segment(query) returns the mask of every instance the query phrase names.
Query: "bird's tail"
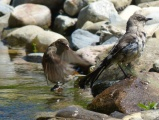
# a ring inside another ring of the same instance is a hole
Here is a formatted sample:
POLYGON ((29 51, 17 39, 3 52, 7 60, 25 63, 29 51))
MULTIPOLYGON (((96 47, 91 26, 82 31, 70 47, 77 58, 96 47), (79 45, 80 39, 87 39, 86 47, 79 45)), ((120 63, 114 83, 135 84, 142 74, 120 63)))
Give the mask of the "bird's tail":
POLYGON ((102 62, 98 68, 96 70, 89 74, 79 81, 79 84, 80 88, 84 89, 86 84, 87 86, 90 82, 90 88, 92 88, 93 84, 98 78, 103 71, 110 66, 110 61, 111 63, 110 58, 109 60, 107 56, 102 62))

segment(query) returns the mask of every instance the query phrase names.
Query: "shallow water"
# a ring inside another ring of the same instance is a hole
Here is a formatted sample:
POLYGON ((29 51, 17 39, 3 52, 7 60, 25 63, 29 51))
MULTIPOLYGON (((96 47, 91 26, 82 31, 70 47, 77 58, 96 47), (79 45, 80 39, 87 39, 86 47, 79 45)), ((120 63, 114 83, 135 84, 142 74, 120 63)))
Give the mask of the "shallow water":
POLYGON ((60 109, 70 105, 79 105, 85 107, 87 104, 89 100, 87 100, 83 97, 81 96, 80 91, 79 89, 74 87, 74 82, 70 82, 66 84, 63 92, 62 93, 58 93, 50 92, 51 85, 48 86, 43 73, 42 67, 40 63, 30 63, 23 60, 21 55, 18 51, 20 50, 10 50, 0 42, 0 120, 30 120, 35 119, 36 114, 39 112, 52 112, 60 109), (7 53, 9 52, 10 54, 7 53))

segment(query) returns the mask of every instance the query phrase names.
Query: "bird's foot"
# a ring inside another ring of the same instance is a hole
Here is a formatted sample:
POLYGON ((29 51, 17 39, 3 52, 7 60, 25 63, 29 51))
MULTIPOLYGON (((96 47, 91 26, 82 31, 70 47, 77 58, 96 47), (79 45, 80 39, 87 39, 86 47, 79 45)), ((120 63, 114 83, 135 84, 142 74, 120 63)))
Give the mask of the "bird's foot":
POLYGON ((62 84, 60 83, 58 83, 54 85, 50 90, 52 92, 61 93, 63 90, 62 84))

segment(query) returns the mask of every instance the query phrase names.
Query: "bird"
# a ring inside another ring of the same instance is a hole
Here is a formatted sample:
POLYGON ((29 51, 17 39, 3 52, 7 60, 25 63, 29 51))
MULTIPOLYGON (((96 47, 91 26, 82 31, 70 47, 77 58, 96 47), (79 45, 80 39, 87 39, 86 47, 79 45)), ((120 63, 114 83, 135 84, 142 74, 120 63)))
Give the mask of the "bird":
POLYGON ((144 48, 146 40, 146 34, 144 31, 144 26, 147 21, 152 20, 152 18, 147 18, 144 16, 140 14, 135 13, 128 19, 126 27, 126 33, 120 38, 119 39, 118 43, 111 49, 107 57, 105 57, 98 67, 91 73, 87 75, 82 79, 79 82, 79 87, 83 89, 86 88, 84 87, 90 83, 90 87, 91 89, 95 81, 97 81, 97 80, 102 72, 106 69, 110 67, 111 65, 116 64, 120 67, 123 72, 125 76, 127 76, 125 72, 123 70, 121 66, 121 65, 125 65, 132 62, 130 61, 134 61, 136 58, 140 57, 144 48))
POLYGON ((74 65, 78 65, 82 67, 86 68, 90 66, 90 63, 87 61, 83 59, 79 56, 77 55, 75 51, 74 51, 69 47, 69 43, 67 39, 59 39, 49 45, 44 53, 42 60, 42 64, 45 76, 46 76, 47 82, 47 84, 49 80, 52 83, 58 83, 62 84, 68 81, 68 76, 74 73, 74 65))

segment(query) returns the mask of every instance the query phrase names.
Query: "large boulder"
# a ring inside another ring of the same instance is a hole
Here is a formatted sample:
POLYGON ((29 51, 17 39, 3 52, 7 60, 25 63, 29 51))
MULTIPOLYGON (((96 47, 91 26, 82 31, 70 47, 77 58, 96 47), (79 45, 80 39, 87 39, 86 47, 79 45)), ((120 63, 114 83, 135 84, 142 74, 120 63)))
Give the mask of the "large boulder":
POLYGON ((158 77, 159 77, 158 73, 151 73, 145 72, 140 74, 140 78, 131 78, 125 79, 117 83, 103 91, 102 93, 97 96, 96 97, 88 107, 89 109, 94 111, 103 113, 108 114, 109 114, 115 111, 119 111, 126 114, 129 114, 140 111, 143 109, 138 106, 139 103, 147 104, 152 101, 157 103, 159 100, 159 95, 157 94, 155 94, 159 92, 159 84, 158 77))
POLYGON ((109 1, 105 0, 100 0, 95 2, 94 2, 83 8, 80 12, 78 16, 77 27, 77 28, 81 28, 84 24, 86 21, 97 22, 107 20, 109 20, 113 18, 109 18, 112 17, 114 18, 112 19, 116 19, 118 18, 118 14, 115 8, 114 9, 114 5, 109 1), (111 13, 111 16, 110 15, 111 13))
POLYGON ((22 4, 24 5, 20 5, 15 8, 11 14, 8 23, 9 21, 9 27, 18 27, 28 25, 35 25, 40 26, 44 28, 48 28, 50 26, 51 22, 51 14, 50 10, 46 6, 34 4, 22 4))
POLYGON ((29 26, 25 26, 12 31, 13 32, 10 32, 5 38, 4 36, 4 41, 12 48, 26 48, 26 51, 30 53, 31 51, 32 53, 35 46, 37 50, 37 52, 44 52, 47 46, 51 44, 51 43, 56 41, 57 39, 61 38, 65 38, 65 37, 57 33, 50 31, 46 31, 41 28, 37 26, 31 25, 27 25, 29 26))

